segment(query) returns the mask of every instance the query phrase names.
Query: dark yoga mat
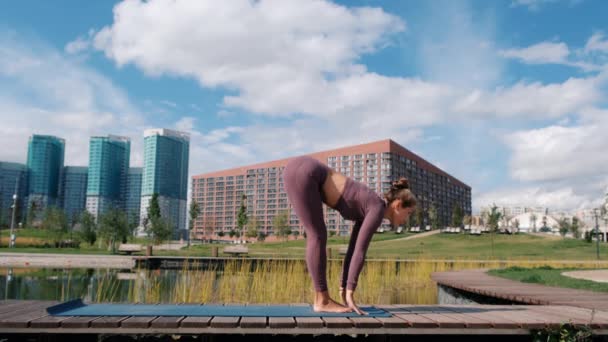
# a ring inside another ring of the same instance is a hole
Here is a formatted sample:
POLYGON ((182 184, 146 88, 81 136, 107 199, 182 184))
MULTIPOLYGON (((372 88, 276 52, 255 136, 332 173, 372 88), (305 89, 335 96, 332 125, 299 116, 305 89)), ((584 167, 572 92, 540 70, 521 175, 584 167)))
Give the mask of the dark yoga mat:
MULTIPOLYGON (((48 314, 56 316, 206 316, 210 317, 216 316, 277 317, 363 317, 355 313, 318 313, 313 311, 311 306, 294 306, 232 305, 228 306, 214 305, 186 305, 164 304, 157 305, 143 304, 84 304, 80 298, 47 308, 48 314)), ((370 315, 364 317, 391 317, 390 313, 372 306, 359 307, 370 315)))

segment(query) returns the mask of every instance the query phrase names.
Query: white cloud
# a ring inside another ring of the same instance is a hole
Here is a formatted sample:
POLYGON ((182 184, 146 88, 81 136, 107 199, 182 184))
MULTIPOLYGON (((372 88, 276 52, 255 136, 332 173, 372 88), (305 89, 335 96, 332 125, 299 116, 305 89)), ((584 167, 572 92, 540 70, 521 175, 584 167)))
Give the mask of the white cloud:
POLYGON ((524 117, 529 119, 556 118, 576 112, 586 107, 600 102, 603 98, 601 87, 606 78, 602 74, 597 76, 585 78, 571 78, 561 83, 543 84, 539 82, 527 83, 522 81, 508 88, 498 88, 493 91, 475 90, 460 98, 454 105, 453 110, 458 113, 468 113, 472 115, 486 117, 490 116, 503 117, 524 117))
POLYGON ((104 76, 74 60, 67 58, 55 50, 39 42, 24 43, 26 40, 14 33, 1 33, 0 38, 0 84, 2 89, 0 96, 0 145, 5 146, 0 152, 0 159, 25 163, 28 137, 32 134, 48 134, 66 138, 66 157, 65 161, 67 165, 88 165, 89 138, 93 135, 117 134, 132 137, 132 163, 142 165, 143 139, 139 139, 143 130, 144 122, 138 111, 131 103, 127 95, 104 76))
POLYGON ((608 139, 606 139, 606 125, 594 124, 588 124, 574 127, 552 126, 538 129, 519 131, 508 135, 505 140, 513 153, 510 163, 511 173, 515 179, 526 181, 553 180, 561 180, 571 178, 589 177, 595 175, 608 173, 608 155, 604 152, 608 150, 608 139))
POLYGON ((584 51, 588 53, 599 52, 608 53, 608 39, 605 39, 603 32, 596 32, 589 38, 585 46, 584 51))
POLYGON ((96 33, 94 29, 89 29, 87 36, 79 36, 73 41, 67 43, 64 49, 66 53, 74 55, 79 53, 84 52, 90 49, 92 45, 92 40, 95 33, 96 33))
POLYGON ((584 0, 512 0, 511 7, 525 7, 531 11, 538 11, 542 7, 549 4, 554 3, 560 2, 564 3, 568 3, 568 5, 573 6, 579 4, 584 0))
POLYGON ((423 21, 416 26, 417 31, 412 36, 418 42, 412 48, 418 56, 418 63, 421 75, 430 81, 465 89, 493 87, 501 81, 504 61, 497 57, 495 52, 497 48, 494 44, 497 26, 495 16, 490 12, 474 13, 469 1, 429 1, 424 3, 420 15, 424 17, 423 21))
POLYGON ((568 46, 562 42, 543 42, 524 48, 502 50, 498 53, 504 57, 519 59, 527 63, 535 64, 554 63, 564 63, 570 53, 568 46))
MULTIPOLYGON (((565 185, 561 187, 533 186, 501 189, 474 196, 473 208, 478 208, 494 204, 498 206, 515 206, 538 207, 548 208, 552 211, 573 211, 579 209, 589 208, 600 204, 602 200, 602 196, 601 187, 590 191, 586 189, 582 191, 572 186, 565 185)), ((604 186, 608 183, 608 178, 603 182, 604 186)))

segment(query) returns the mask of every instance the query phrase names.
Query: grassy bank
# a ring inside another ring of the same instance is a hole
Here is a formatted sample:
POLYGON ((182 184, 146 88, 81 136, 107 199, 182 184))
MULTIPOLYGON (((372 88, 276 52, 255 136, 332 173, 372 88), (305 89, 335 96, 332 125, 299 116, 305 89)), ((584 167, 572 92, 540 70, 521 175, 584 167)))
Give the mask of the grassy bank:
MULTIPOLYGON (((403 240, 410 235, 389 233, 375 234, 367 254, 367 258, 384 259, 414 259, 519 260, 596 260, 596 243, 588 243, 583 240, 565 239, 550 237, 541 237, 527 234, 509 235, 490 235, 474 236, 462 234, 439 234, 415 239, 403 240)), ((305 239, 282 242, 268 242, 248 244, 250 257, 295 258, 303 258, 305 251, 305 239)), ((34 247, 7 249, 4 242, 0 251, 55 253, 74 253, 107 254, 107 249, 96 244, 92 247, 82 243, 80 249, 38 248, 34 247)), ((201 244, 178 250, 155 250, 154 255, 193 256, 210 256, 212 246, 221 249, 227 245, 219 244, 201 244)), ((332 249, 332 257, 339 257, 338 250, 348 245, 348 237, 329 237, 327 246, 332 249)), ((602 260, 608 260, 608 244, 600 243, 600 255, 602 260)), ((17 242, 18 248, 20 239, 35 239, 37 238, 18 235, 17 242)), ((144 239, 135 242, 146 244, 144 239)))
POLYGON ((540 284, 550 286, 589 290, 601 292, 608 292, 608 283, 600 283, 588 280, 571 278, 561 274, 568 271, 581 270, 581 268, 554 268, 550 266, 543 266, 535 268, 525 268, 514 266, 504 269, 489 270, 488 274, 522 282, 540 284))

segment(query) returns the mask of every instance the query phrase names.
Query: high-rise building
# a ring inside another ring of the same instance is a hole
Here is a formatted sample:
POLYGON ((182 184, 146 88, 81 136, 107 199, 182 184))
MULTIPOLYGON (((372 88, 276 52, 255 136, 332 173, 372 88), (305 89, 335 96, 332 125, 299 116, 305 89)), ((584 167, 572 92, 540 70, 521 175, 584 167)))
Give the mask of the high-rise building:
POLYGON ((126 210, 130 222, 134 222, 139 225, 140 219, 140 204, 141 196, 142 176, 143 170, 141 167, 129 168, 127 187, 126 210))
MULTIPOLYGON (((407 177, 410 181, 410 188, 417 197, 419 206, 426 212, 433 205, 437 210, 440 224, 445 225, 449 224, 453 210, 457 205, 461 208, 464 215, 471 215, 471 188, 451 175, 391 140, 380 141, 309 154, 314 158, 354 180, 365 184, 381 195, 390 189, 392 182, 402 177, 407 177)), ((196 239, 236 229, 242 194, 246 196, 245 202, 249 219, 255 217, 261 225, 258 230, 270 236, 274 234, 272 220, 281 211, 288 210, 290 229, 303 233, 303 229, 291 207, 284 189, 282 174, 284 167, 291 158, 278 160, 193 176, 192 185, 192 197, 199 205, 201 212, 194 225, 196 239)), ((333 231, 340 235, 348 235, 354 223, 345 221, 338 212, 324 205, 325 222, 329 231, 333 231)), ((390 229, 389 225, 385 223, 382 228, 390 229)), ((429 224, 426 216, 424 224, 429 224)))
POLYGON ((13 195, 17 193, 17 210, 15 214, 15 224, 22 221, 25 211, 25 201, 27 194, 27 167, 23 164, 8 162, 0 162, 0 226, 10 226, 12 218, 13 195))
POLYGON ((102 214, 112 207, 119 208, 124 210, 126 203, 127 184, 130 156, 130 139, 126 137, 110 135, 106 137, 91 137, 90 141, 89 162, 86 198, 86 209, 97 218, 102 214))
POLYGON ((27 210, 34 207, 35 211, 32 217, 37 218, 42 211, 49 206, 59 206, 58 200, 60 179, 60 175, 64 165, 65 142, 64 139, 53 136, 39 135, 32 135, 29 140, 28 147, 27 163, 28 179, 28 191, 27 210))
POLYGON ((79 217, 86 207, 86 196, 88 172, 88 167, 66 166, 63 170, 60 186, 60 202, 69 223, 72 224, 75 220, 77 221, 79 217))
POLYGON ((168 219, 174 228, 174 237, 183 236, 186 227, 188 174, 189 158, 189 134, 167 129, 151 129, 144 132, 144 163, 142 180, 141 203, 140 217, 142 221, 147 217, 147 210, 153 194, 157 193, 162 217, 168 219))

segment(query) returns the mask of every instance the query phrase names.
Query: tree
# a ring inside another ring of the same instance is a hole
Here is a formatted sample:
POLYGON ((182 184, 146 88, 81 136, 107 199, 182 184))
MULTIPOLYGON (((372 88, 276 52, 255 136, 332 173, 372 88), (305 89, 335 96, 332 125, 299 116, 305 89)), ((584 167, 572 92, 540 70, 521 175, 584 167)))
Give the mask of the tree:
POLYGON ((416 209, 415 216, 416 220, 415 225, 421 228, 423 228, 422 227, 424 223, 424 212, 421 206, 417 206, 416 209))
POLYGON ((463 213, 462 209, 459 205, 455 204, 453 207, 452 218, 452 226, 455 227, 461 227, 463 223, 463 213))
POLYGON ((200 213, 200 208, 197 202, 192 197, 189 212, 189 221, 188 228, 189 232, 188 239, 188 245, 190 244, 190 240, 192 236, 192 234, 194 230, 194 223, 198 217, 200 213))
POLYGON ((491 250, 492 256, 493 258, 494 248, 494 235, 498 228, 498 225, 502 215, 498 210, 497 206, 493 205, 490 212, 488 214, 488 224, 490 229, 491 239, 491 250))
POLYGON ((282 237, 286 240, 291 233, 290 227, 288 223, 289 215, 288 211, 282 209, 273 219, 273 229, 276 233, 277 236, 282 237))
POLYGON ((566 234, 570 231, 570 223, 568 219, 564 217, 565 218, 560 219, 558 223, 559 225, 559 231, 563 238, 565 238, 566 234))
POLYGON ((34 200, 30 202, 30 205, 27 213, 26 222, 26 226, 30 227, 34 227, 34 222, 37 215, 36 214, 38 210, 38 206, 36 201, 34 200))
POLYGON ((108 248, 111 250, 112 254, 116 253, 116 243, 123 241, 129 236, 129 224, 126 212, 116 208, 111 208, 100 216, 98 226, 99 236, 103 238, 108 245, 108 248))
POLYGON ((68 225, 67 218, 65 214, 61 209, 54 207, 50 207, 45 210, 43 218, 41 225, 41 228, 47 232, 47 235, 56 247, 62 247, 62 242, 64 238, 68 231, 68 225))
POLYGON ((95 221, 95 217, 89 212, 85 210, 81 213, 80 222, 81 231, 80 229, 80 235, 83 241, 87 242, 91 246, 96 242, 97 238, 97 226, 95 221))
POLYGON ((247 221, 247 229, 245 235, 246 237, 251 238, 256 238, 258 235, 259 227, 260 225, 258 220, 254 217, 252 217, 252 219, 247 221))
POLYGON ((138 219, 138 214, 134 212, 132 212, 128 217, 128 224, 129 222, 128 229, 128 238, 131 242, 132 241, 135 235, 135 233, 139 224, 138 219))
POLYGON ((154 244, 161 244, 169 239, 172 235, 173 231, 170 222, 162 217, 152 217, 150 221, 150 227, 154 244))
POLYGON ((260 231, 258 233, 257 240, 260 241, 260 242, 265 240, 266 236, 266 234, 264 232, 260 231))
POLYGON ((159 197, 158 193, 154 193, 151 198, 147 209, 147 216, 150 220, 153 218, 160 218, 161 216, 161 211, 158 197, 159 197))
POLYGON ((439 220, 437 210, 434 205, 430 205, 432 206, 429 209, 428 214, 431 226, 431 229, 434 230, 438 229, 439 225, 439 220))
POLYGON ((579 239, 581 234, 580 231, 581 226, 580 221, 577 216, 573 216, 571 220, 570 229, 571 232, 574 237, 574 238, 579 239))
POLYGON ((248 221, 247 213, 245 204, 246 196, 244 193, 241 198, 241 206, 240 206, 237 218, 237 229, 239 233, 240 237, 240 233, 245 226, 247 225, 248 221))

